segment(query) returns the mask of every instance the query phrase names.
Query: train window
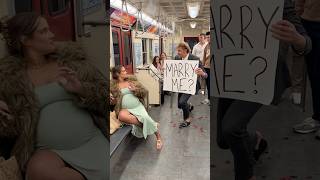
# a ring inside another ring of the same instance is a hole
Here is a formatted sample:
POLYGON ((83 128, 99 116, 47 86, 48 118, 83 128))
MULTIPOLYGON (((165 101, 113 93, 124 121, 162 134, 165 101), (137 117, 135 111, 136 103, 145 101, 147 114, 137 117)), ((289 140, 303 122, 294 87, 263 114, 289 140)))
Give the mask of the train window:
POLYGON ((70 0, 49 0, 48 2, 48 6, 49 12, 51 16, 55 16, 64 12, 68 9, 69 4, 70 0))
POLYGON ((131 52, 130 41, 130 35, 127 33, 125 33, 123 39, 124 37, 124 64, 126 65, 130 65, 131 63, 131 55, 130 50, 131 52))
POLYGON ((120 55, 119 40, 119 36, 117 32, 113 31, 112 34, 113 43, 114 59, 115 65, 120 65, 120 55))
POLYGON ((142 49, 143 53, 142 51, 143 55, 143 63, 144 65, 147 64, 147 48, 146 45, 147 47, 146 43, 147 45, 146 41, 147 42, 145 38, 142 38, 142 49))
POLYGON ((14 7, 15 5, 15 13, 27 12, 31 12, 32 10, 32 0, 15 0, 14 7))

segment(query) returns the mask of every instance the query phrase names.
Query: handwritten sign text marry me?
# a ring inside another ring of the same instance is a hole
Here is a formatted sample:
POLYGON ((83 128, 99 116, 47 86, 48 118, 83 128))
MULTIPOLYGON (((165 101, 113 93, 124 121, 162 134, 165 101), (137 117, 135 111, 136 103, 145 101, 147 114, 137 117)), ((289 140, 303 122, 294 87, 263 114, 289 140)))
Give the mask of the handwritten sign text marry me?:
POLYGON ((274 86, 279 46, 279 41, 272 37, 272 33, 270 31, 271 25, 282 19, 284 0, 238 0, 234 1, 216 0, 212 8, 211 6, 211 26, 212 46, 211 52, 213 52, 212 60, 213 64, 213 76, 212 80, 214 96, 250 101, 265 104, 270 104, 273 98, 274 92, 274 86))
POLYGON ((164 81, 163 86, 163 90, 167 91, 183 93, 190 94, 195 94, 196 90, 197 78, 197 74, 195 74, 195 71, 198 67, 198 61, 188 60, 165 60, 164 68, 164 75, 163 79, 164 81))

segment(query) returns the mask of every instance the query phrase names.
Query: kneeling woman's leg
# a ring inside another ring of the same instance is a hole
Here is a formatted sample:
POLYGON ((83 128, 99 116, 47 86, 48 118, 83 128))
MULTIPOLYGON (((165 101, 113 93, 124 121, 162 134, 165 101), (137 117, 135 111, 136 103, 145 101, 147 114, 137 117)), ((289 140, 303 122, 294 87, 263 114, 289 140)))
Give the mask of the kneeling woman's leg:
POLYGON ((40 150, 35 153, 31 158, 27 166, 26 177, 27 180, 85 180, 85 176, 84 178, 82 174, 77 171, 67 166, 63 160, 55 153, 51 151, 47 150, 40 150))

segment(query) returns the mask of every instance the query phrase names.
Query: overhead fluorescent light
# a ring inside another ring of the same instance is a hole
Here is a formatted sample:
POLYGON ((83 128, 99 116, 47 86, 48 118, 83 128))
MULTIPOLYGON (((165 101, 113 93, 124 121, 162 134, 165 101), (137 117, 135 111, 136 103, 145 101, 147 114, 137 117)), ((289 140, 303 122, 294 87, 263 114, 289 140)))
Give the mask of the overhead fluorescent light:
POLYGON ((195 29, 194 28, 196 27, 197 23, 193 21, 191 22, 190 23, 191 28, 195 29))
MULTIPOLYGON (((159 28, 162 28, 166 30, 170 33, 174 33, 172 32, 174 31, 167 28, 164 26, 162 27, 162 24, 158 22, 149 16, 142 12, 142 19, 147 22, 159 28)), ((138 13, 138 9, 133 6, 129 3, 127 3, 128 14, 132 15, 137 18, 138 13)), ((111 0, 110 3, 111 7, 116 8, 120 10, 122 10, 122 0, 111 0)))
POLYGON ((196 18, 199 14, 200 6, 199 2, 189 2, 191 3, 187 3, 187 5, 188 15, 192 18, 196 18))

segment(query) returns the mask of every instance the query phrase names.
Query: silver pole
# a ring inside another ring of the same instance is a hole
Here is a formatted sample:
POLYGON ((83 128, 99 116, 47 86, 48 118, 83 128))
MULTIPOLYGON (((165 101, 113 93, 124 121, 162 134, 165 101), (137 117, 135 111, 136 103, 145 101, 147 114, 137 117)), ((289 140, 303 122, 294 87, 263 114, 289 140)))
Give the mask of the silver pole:
MULTIPOLYGON (((175 36, 172 36, 172 55, 171 53, 172 60, 174 57, 174 41, 173 37, 175 36)), ((171 92, 171 96, 170 99, 171 97, 170 102, 170 108, 174 107, 173 106, 173 96, 174 94, 175 93, 171 92)))

